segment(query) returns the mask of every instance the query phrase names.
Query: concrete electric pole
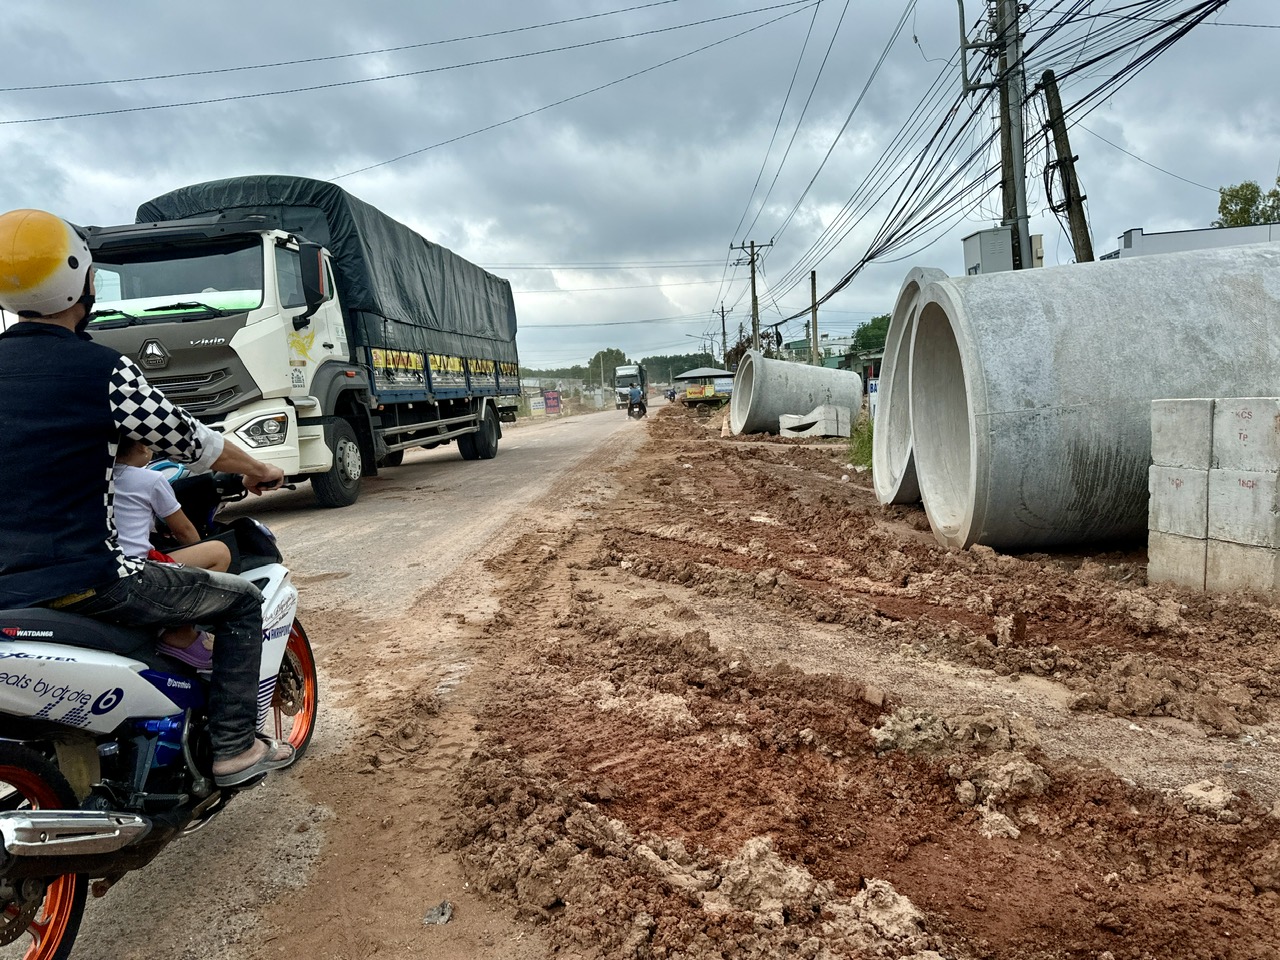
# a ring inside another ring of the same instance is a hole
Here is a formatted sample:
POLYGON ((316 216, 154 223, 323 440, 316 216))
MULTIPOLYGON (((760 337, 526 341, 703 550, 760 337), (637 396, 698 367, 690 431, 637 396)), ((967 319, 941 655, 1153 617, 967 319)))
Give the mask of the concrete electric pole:
POLYGON ((816 270, 811 270, 811 321, 810 326, 811 360, 812 365, 816 366, 820 365, 818 341, 818 323, 817 318, 818 304, 816 280, 816 270))
POLYGON ((1004 173, 1005 224, 1014 230, 1014 257, 1016 269, 1030 268, 1033 264, 1026 199, 1024 105, 1026 94, 1019 19, 1020 6, 1018 0, 987 0, 992 9, 995 39, 991 41, 970 43, 967 39, 963 0, 957 0, 960 14, 962 79, 964 93, 999 86, 1001 107, 1002 165, 1004 173), (993 84, 973 84, 968 77, 967 50, 993 48, 999 50, 999 69, 998 82, 993 84))
POLYGON ((730 245, 730 249, 737 249, 747 253, 751 271, 752 321, 752 350, 760 351, 759 315, 758 300, 756 281, 756 267, 758 251, 771 247, 773 243, 758 245, 753 241, 749 241, 749 246, 741 245, 730 245))
POLYGON ((1058 168, 1063 191, 1062 202, 1050 205, 1056 214, 1066 211, 1076 263, 1093 262, 1094 256, 1083 201, 1087 198, 1081 194, 1075 171, 1075 157, 1071 152, 1067 129, 1055 76, 1052 70, 1046 70, 1042 76, 1041 84, 1045 94, 1049 128, 1054 138, 1057 157, 1055 164, 1058 168))

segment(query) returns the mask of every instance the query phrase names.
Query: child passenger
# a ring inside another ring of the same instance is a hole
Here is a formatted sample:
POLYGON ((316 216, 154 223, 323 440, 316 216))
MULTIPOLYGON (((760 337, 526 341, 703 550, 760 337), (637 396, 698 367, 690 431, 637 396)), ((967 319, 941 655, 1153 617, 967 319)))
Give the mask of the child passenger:
MULTIPOLYGON (((151 450, 141 442, 127 436, 120 439, 113 471, 115 524, 120 545, 126 556, 150 559, 161 562, 174 562, 218 572, 227 571, 231 561, 230 551, 224 543, 214 540, 202 542, 194 526, 182 510, 166 477, 158 471, 145 469, 151 458, 151 450), (163 520, 172 535, 182 546, 166 555, 153 549, 150 537, 156 517, 163 520)), ((212 670, 212 637, 193 626, 165 628, 160 637, 159 651, 199 670, 212 670)))

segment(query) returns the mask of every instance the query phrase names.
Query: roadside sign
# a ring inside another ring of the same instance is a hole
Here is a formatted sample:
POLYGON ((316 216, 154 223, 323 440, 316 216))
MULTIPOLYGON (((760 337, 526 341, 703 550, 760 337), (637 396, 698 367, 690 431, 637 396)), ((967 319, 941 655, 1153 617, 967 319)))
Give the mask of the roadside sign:
POLYGON ((878 391, 878 378, 869 378, 867 382, 868 392, 869 413, 872 420, 874 421, 877 409, 878 391))

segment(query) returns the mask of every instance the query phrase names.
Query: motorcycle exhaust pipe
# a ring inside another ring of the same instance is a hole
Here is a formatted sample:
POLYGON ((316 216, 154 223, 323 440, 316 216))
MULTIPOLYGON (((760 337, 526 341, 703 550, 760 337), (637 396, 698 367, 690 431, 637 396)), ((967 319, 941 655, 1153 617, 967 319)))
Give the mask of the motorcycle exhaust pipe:
POLYGON ((114 853, 143 839, 152 831, 152 821, 133 814, 69 810, 25 810, 0 813, 0 876, 6 876, 17 861, 30 858, 90 856, 114 853))

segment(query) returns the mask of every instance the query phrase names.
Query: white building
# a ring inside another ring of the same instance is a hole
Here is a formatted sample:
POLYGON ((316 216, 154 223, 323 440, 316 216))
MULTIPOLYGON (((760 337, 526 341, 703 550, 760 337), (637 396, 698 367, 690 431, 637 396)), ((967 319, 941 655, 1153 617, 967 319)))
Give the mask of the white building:
POLYGON ((1280 241, 1280 223, 1236 227, 1208 228, 1145 234, 1142 228, 1129 229, 1118 239, 1119 249, 1100 256, 1099 260, 1106 260, 1228 246, 1280 241))

